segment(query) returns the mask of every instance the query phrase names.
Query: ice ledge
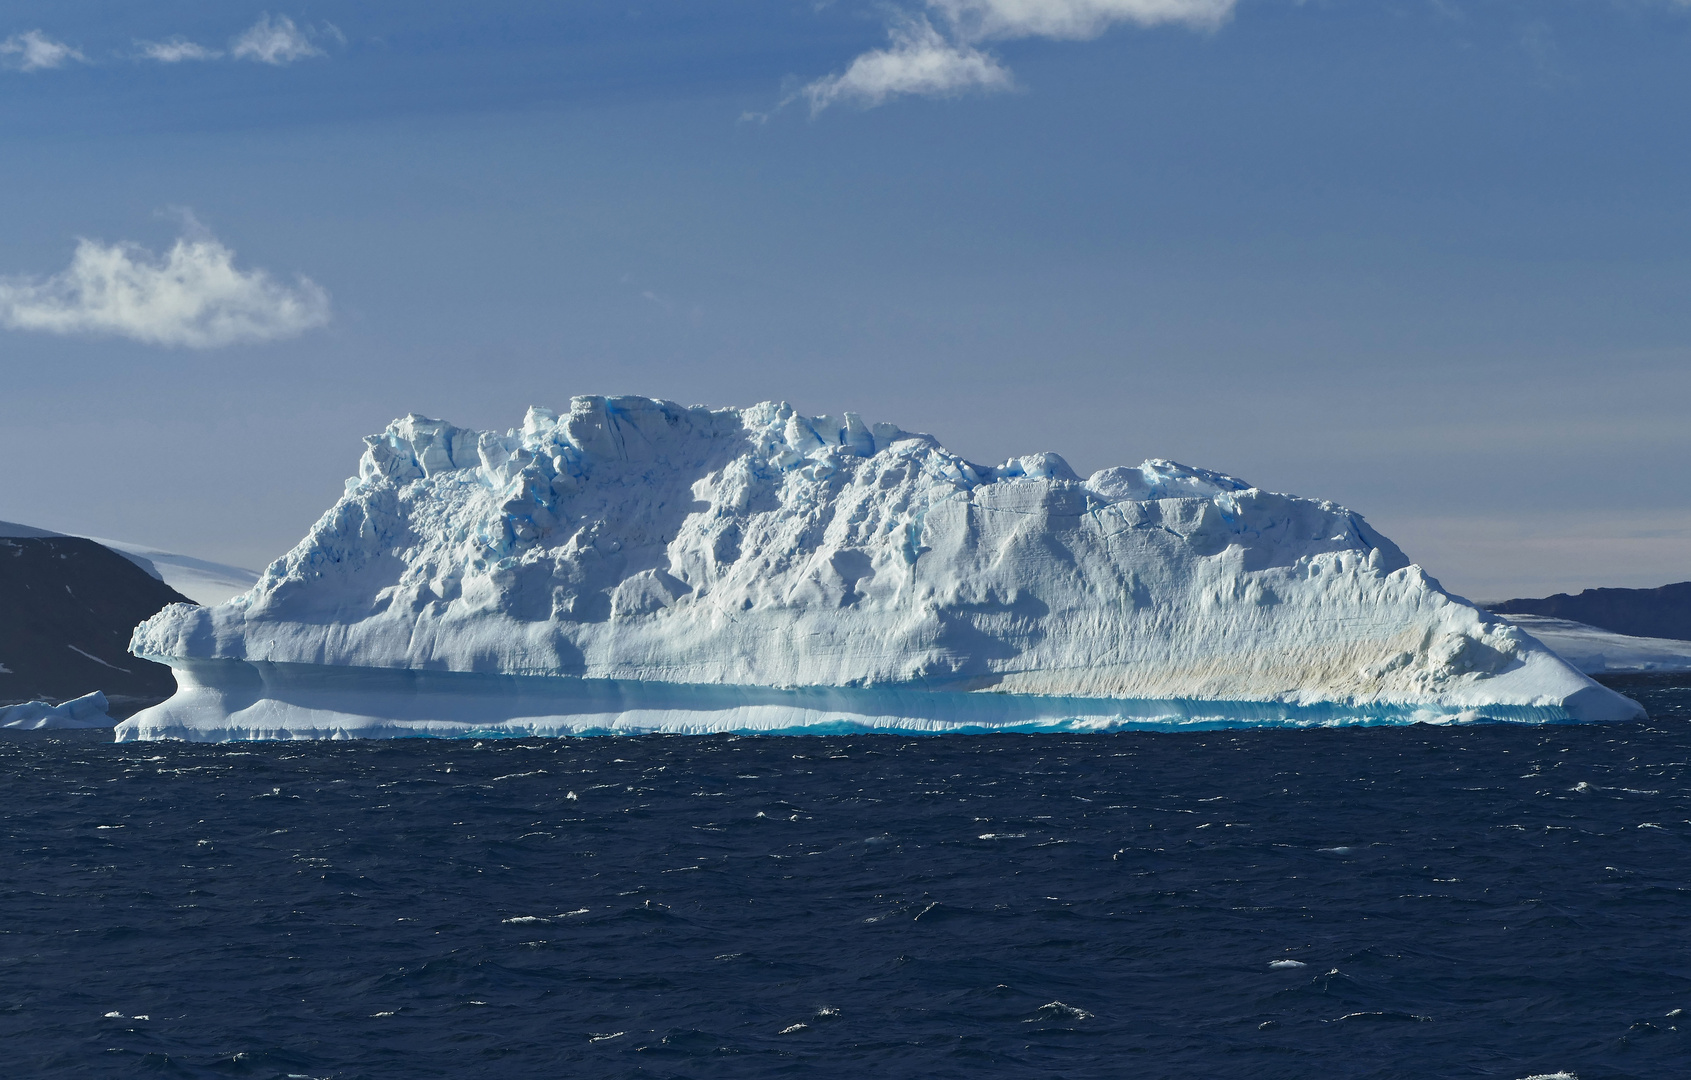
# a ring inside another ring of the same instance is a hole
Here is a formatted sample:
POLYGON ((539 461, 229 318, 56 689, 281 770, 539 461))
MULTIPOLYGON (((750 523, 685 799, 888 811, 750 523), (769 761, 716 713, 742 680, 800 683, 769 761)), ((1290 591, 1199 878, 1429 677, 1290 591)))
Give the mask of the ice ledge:
POLYGON ((771 688, 367 668, 232 660, 173 660, 180 688, 174 697, 119 724, 116 741, 171 739, 202 741, 432 737, 509 737, 663 733, 830 734, 854 731, 925 734, 1030 731, 1186 730, 1255 727, 1315 727, 1490 722, 1546 723, 1631 720, 1644 715, 1638 705, 1593 683, 1557 700, 1518 704, 1118 699, 936 691, 908 688, 771 688))
POLYGON ((55 705, 40 700, 0 707, 0 729, 19 730, 56 730, 110 728, 116 723, 108 714, 109 703, 105 694, 99 690, 55 705))

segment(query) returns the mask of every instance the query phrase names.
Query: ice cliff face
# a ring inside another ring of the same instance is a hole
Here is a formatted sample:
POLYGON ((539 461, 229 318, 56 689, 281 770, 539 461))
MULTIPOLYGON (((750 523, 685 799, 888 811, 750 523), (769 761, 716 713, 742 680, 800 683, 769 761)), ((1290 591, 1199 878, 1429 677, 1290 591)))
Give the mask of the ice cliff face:
POLYGON ((1607 716, 1633 712, 1513 626, 1450 596, 1354 513, 1330 503, 1265 492, 1229 476, 1157 460, 1078 478, 1056 454, 1027 455, 993 469, 967 463, 929 437, 845 416, 804 417, 781 403, 715 410, 635 397, 576 397, 563 415, 531 408, 519 430, 483 433, 412 415, 372 437, 343 498, 246 594, 212 609, 175 605, 138 627, 135 653, 174 662, 220 658, 346 667, 563 676, 741 687, 893 687, 1091 698, 1542 706, 1555 710, 1576 696, 1607 716))

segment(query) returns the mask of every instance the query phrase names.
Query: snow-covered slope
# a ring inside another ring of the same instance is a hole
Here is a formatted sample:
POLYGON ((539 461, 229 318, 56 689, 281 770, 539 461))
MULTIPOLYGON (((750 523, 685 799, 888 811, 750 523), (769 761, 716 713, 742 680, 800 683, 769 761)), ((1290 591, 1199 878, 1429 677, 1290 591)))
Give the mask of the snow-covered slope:
POLYGON ((987 469, 952 455, 931 438, 845 416, 807 418, 780 404, 715 410, 641 398, 576 397, 563 415, 531 408, 521 428, 497 435, 410 415, 372 438, 344 497, 249 592, 215 608, 171 607, 137 629, 132 650, 173 664, 183 691, 120 727, 119 737, 365 734, 419 730, 770 729, 840 722, 930 729, 1007 723, 1104 725, 1236 715, 1251 722, 1436 718, 1605 719, 1636 715, 1638 706, 1589 681, 1513 626, 1447 594, 1358 516, 1337 505, 1265 492, 1229 476, 1156 460, 1079 479, 1056 454, 1033 454, 987 469))
MULTIPOLYGON (((202 605, 215 605, 246 591, 256 583, 259 575, 250 570, 129 542, 99 537, 86 537, 135 563, 156 580, 160 580, 181 594, 202 605)), ((0 538, 49 538, 67 535, 29 526, 0 520, 0 538)))
POLYGON ((1662 672, 1691 672, 1691 641, 1623 635, 1571 620, 1527 614, 1510 614, 1505 617, 1526 631, 1575 667, 1588 674, 1662 672))
POLYGON ((200 604, 208 606, 219 604, 247 591, 257 582, 259 575, 252 570, 128 542, 92 537, 95 541, 141 564, 151 567, 154 575, 172 588, 200 604))

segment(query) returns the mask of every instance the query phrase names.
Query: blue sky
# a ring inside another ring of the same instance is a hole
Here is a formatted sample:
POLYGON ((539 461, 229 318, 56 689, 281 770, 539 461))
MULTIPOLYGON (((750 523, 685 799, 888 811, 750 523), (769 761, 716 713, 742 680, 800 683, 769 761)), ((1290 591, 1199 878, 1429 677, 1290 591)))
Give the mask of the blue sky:
POLYGON ((930 431, 978 461, 1049 448, 1084 471, 1161 455, 1355 507, 1453 589, 1482 598, 1691 578, 1690 402, 1691 397, 1691 4, 1616 0, 1373 3, 1198 0, 914 0, 908 3, 249 4, 218 2, 0 4, 0 354, 1 517, 256 565, 284 551, 336 497, 366 435, 409 410, 492 428, 576 393, 629 392, 726 406, 770 398, 930 431), (122 280, 141 290, 135 308, 91 301, 88 286, 122 280))

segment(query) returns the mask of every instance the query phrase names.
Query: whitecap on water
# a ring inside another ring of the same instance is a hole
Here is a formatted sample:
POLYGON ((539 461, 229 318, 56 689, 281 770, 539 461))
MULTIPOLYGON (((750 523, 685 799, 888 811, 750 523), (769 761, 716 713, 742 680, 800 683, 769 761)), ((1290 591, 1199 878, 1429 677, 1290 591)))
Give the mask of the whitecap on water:
POLYGON ((1268 965, 1271 970, 1290 969, 1297 969, 1307 967, 1305 962, 1287 959, 1271 961, 1268 965))
POLYGON ((1053 1001, 1041 1007, 1034 1017, 1028 1019, 1023 1023, 1034 1023, 1053 1020, 1083 1020, 1092 1018, 1094 1014, 1084 1009, 1068 1005, 1060 1001, 1053 1001))
POLYGON ((503 924, 524 925, 540 924, 549 923, 556 919, 561 919, 589 913, 589 909, 584 908, 543 917, 537 916, 519 916, 503 919, 503 924))

